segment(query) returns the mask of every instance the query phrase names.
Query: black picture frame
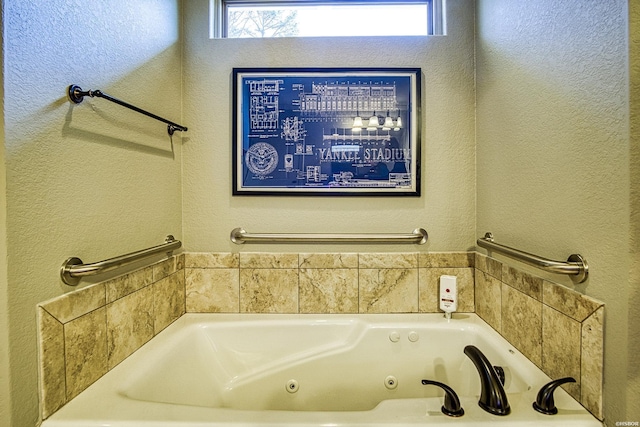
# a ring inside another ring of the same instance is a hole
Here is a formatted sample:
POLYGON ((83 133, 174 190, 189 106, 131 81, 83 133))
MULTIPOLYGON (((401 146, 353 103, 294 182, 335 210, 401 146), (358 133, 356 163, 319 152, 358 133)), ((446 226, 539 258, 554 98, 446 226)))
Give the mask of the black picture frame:
POLYGON ((232 195, 287 196, 420 196, 421 68, 233 68, 232 195))

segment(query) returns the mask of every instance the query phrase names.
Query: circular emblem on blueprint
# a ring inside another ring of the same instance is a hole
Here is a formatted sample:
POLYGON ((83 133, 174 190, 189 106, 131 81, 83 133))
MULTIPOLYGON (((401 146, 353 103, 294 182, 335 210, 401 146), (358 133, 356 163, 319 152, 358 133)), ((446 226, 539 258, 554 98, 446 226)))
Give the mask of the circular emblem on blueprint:
POLYGON ((271 145, 267 143, 256 143, 250 147, 245 155, 245 161, 246 165, 252 173, 262 176, 270 174, 276 169, 278 162, 278 154, 275 148, 271 145))

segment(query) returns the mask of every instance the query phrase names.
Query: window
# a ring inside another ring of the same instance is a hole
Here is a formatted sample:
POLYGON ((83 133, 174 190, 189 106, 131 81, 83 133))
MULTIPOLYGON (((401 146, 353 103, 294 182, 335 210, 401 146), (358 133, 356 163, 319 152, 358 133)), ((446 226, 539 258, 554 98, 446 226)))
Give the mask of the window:
POLYGON ((276 37, 362 36, 401 36, 443 34, 442 4, 444 0, 258 0, 211 0, 212 37, 245 38, 276 37))

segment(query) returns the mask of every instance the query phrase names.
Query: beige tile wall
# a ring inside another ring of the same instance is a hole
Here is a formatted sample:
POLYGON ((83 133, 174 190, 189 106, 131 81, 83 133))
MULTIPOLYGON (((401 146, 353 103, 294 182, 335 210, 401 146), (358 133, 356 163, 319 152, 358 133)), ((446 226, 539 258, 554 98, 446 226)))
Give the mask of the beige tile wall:
POLYGON ((476 313, 553 379, 570 376, 576 379, 576 383, 562 385, 566 390, 593 414, 602 420, 603 416, 602 408, 603 324, 604 308, 603 304, 568 288, 518 270, 481 254, 476 254, 475 270, 476 313))
POLYGON ((439 277, 444 274, 457 275, 460 295, 459 312, 471 312, 475 311, 474 290, 473 252, 443 254, 415 253, 251 253, 229 254, 185 253, 186 312, 267 313, 413 313, 438 311, 437 289, 439 277))
POLYGON ((566 388, 595 415, 602 417, 602 304, 569 289, 522 272, 475 252, 441 253, 186 253, 121 277, 76 291, 39 305, 42 418, 47 417, 150 339, 185 312, 224 313, 413 313, 438 312, 438 282, 441 275, 457 275, 460 312, 475 312, 528 357, 551 377, 574 376, 578 382, 566 388))
POLYGON ((39 334, 41 413, 45 419, 140 347, 185 312, 183 255, 178 255, 153 265, 108 281, 89 286, 38 305, 39 334))

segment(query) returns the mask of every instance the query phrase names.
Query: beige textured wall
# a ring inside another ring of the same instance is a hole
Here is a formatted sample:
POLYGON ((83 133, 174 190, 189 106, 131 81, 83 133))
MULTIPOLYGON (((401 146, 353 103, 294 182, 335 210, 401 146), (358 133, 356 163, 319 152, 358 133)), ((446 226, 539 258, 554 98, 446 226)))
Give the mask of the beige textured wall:
MULTIPOLYGON (((83 3, 60 0, 30 2, 19 0, 4 0, 3 4, 4 20, 4 128, 6 172, 8 279, 7 298, 1 297, 8 307, 10 374, 10 399, 1 391, 0 399, 10 405, 12 426, 34 426, 38 416, 36 328, 35 304, 70 290, 59 280, 58 269, 67 256, 77 256, 87 262, 93 262, 161 243, 169 232, 181 238, 181 143, 179 133, 170 141, 165 125, 102 99, 88 99, 74 107, 66 99, 66 87, 73 82, 86 89, 98 89, 160 115, 179 120, 181 115, 181 56, 178 0, 141 1, 111 0, 83 3)), ((0 327, 6 329, 3 310, 0 327)), ((4 379, 1 375, 0 390, 5 390, 4 379)), ((1 334, 2 353, 6 348, 1 334)))
MULTIPOLYGON (((632 350, 638 346, 638 329, 626 319, 637 312, 626 298, 638 300, 638 230, 631 227, 636 259, 633 265, 628 256, 630 216, 639 217, 638 197, 629 196, 629 174, 638 183, 638 142, 629 151, 626 100, 626 1, 582 2, 479 0, 478 77, 478 208, 476 233, 474 117, 474 9, 472 0, 449 0, 449 36, 437 38, 268 40, 208 40, 208 0, 185 1, 184 81, 181 77, 177 0, 134 2, 115 0, 93 2, 89 9, 74 9, 67 1, 34 2, 4 0, 4 16, 5 149, 7 198, 8 281, 4 281, 0 265, 0 362, 9 355, 11 384, 3 362, 0 369, 0 427, 10 423, 4 412, 10 408, 12 425, 33 425, 37 415, 35 321, 35 304, 69 290, 58 282, 57 271, 65 256, 79 256, 89 262, 157 244, 169 232, 181 235, 181 160, 184 164, 183 238, 190 251, 257 250, 253 247, 239 248, 228 241, 228 232, 239 225, 256 232, 405 231, 421 225, 430 232, 430 242, 419 250, 444 251, 468 249, 486 229, 494 232, 498 241, 558 259, 578 250, 590 261, 591 281, 577 289, 608 303, 605 406, 609 420, 638 420, 638 382, 632 350), (390 199, 236 198, 230 197, 230 73, 233 66, 418 66, 423 68, 423 197, 390 199), (162 125, 102 100, 89 100, 73 108, 64 97, 64 90, 70 82, 112 94, 174 119, 180 118, 180 95, 184 93, 184 124, 190 127, 182 147, 178 133, 171 146, 162 125), (629 290, 614 285, 628 282, 630 267, 636 267, 629 290)), ((632 84, 638 85, 638 53, 631 53, 632 84)), ((635 27, 632 38, 637 44, 638 2, 629 1, 635 27)), ((632 97, 632 124, 638 125, 638 100, 632 97)), ((277 251, 299 251, 311 248, 277 246, 277 251)), ((347 247, 321 246, 322 251, 347 251, 347 247)), ((374 250, 397 250, 389 247, 370 247, 374 250)))
POLYGON ((189 135, 183 149, 184 206, 183 210, 185 242, 189 251, 277 251, 282 252, 315 251, 363 251, 363 246, 310 245, 246 245, 240 248, 229 241, 230 230, 240 226, 251 232, 409 232, 417 227, 424 227, 430 234, 429 242, 422 247, 392 246, 367 246, 366 251, 435 250, 442 251, 465 250, 473 246, 475 239, 474 77, 473 48, 474 9, 472 0, 448 0, 449 35, 445 37, 407 37, 327 38, 243 40, 237 39, 212 40, 208 38, 208 0, 185 1, 185 57, 184 71, 185 121, 198 124, 189 135), (395 198, 231 197, 231 75, 233 67, 421 67, 424 74, 423 87, 422 196, 418 198, 395 198))
MULTIPOLYGON (((507 0, 478 0, 477 5, 477 232, 493 231, 497 242, 562 261, 571 253, 580 252, 590 263, 590 280, 576 289, 605 302, 606 306, 604 403, 607 425, 615 425, 615 421, 637 421, 640 417, 638 395, 628 388, 629 350, 634 341, 628 334, 638 322, 629 319, 630 275, 629 237, 630 233, 630 148, 628 113, 628 4, 626 0, 600 2, 576 0, 560 2, 549 0, 518 2, 507 0)), ((569 287, 574 287, 569 279, 564 280, 569 287)))
POLYGON ((629 359, 627 405, 629 414, 635 414, 634 419, 640 419, 640 356, 640 323, 636 320, 640 318, 640 2, 631 0, 629 4, 630 12, 630 44, 629 48, 630 78, 630 95, 631 173, 631 259, 632 265, 629 286, 629 319, 634 319, 629 322, 628 333, 629 346, 628 355, 629 359))
MULTIPOLYGON (((0 157, 0 427, 10 427, 9 370, 9 350, 8 297, 7 274, 6 251, 6 173, 4 153, 4 120, 0 120, 0 157)), ((4 95, 4 81, 3 74, 0 72, 0 111, 4 111, 3 105, 4 95)), ((3 33, 0 31, 0 70, 2 68, 4 53, 3 33)), ((2 28, 3 18, 0 13, 0 28, 2 28)))

